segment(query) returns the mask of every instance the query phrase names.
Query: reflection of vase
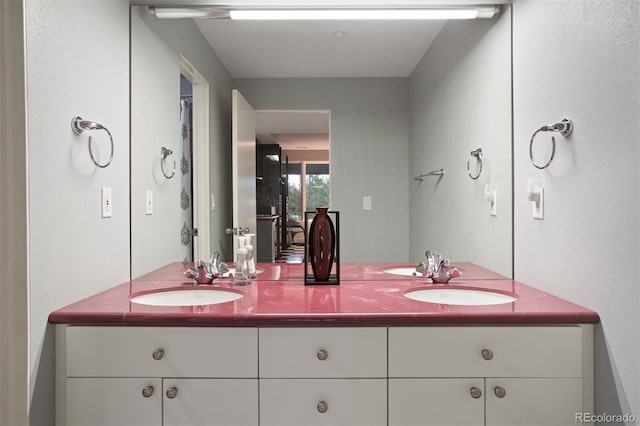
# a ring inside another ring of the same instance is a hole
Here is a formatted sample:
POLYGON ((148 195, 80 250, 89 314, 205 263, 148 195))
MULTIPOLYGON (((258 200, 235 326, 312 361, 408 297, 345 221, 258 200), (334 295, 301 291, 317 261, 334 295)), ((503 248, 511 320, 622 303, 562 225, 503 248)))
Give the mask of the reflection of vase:
POLYGON ((334 257, 336 242, 335 228, 331 219, 327 213, 328 208, 324 207, 316 207, 317 212, 311 223, 309 234, 308 253, 315 281, 328 281, 334 261, 334 257))
MULTIPOLYGON (((332 313, 336 312, 336 307, 332 292, 334 292, 335 288, 326 288, 329 286, 314 286, 310 289, 311 295, 307 308, 307 312, 328 313, 332 313)), ((306 300, 309 300, 308 295, 306 300)))

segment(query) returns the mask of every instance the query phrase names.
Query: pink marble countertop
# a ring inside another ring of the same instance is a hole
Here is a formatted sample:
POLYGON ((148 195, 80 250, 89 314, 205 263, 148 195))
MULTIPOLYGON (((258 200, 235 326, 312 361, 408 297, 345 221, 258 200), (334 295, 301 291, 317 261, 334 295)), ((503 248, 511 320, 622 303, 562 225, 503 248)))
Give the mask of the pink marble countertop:
POLYGON ((405 264, 343 264, 341 272, 341 283, 337 285, 304 285, 302 265, 259 264, 258 268, 263 270, 256 281, 247 286, 233 286, 231 278, 222 278, 209 285, 195 286, 181 275, 184 264, 175 263, 146 275, 60 309, 50 314, 49 319, 51 323, 87 325, 223 326, 332 326, 439 325, 518 325, 598 323, 599 318, 596 312, 468 263, 458 262, 464 271, 462 277, 452 280, 449 285, 432 284, 423 278, 387 274, 383 269, 412 266, 405 264), (213 305, 169 307, 143 305, 131 302, 131 296, 174 288, 185 289, 225 289, 242 293, 243 297, 237 300, 213 305), (412 300, 404 296, 407 291, 433 287, 482 289, 515 296, 517 301, 496 305, 467 306, 430 303, 412 300))

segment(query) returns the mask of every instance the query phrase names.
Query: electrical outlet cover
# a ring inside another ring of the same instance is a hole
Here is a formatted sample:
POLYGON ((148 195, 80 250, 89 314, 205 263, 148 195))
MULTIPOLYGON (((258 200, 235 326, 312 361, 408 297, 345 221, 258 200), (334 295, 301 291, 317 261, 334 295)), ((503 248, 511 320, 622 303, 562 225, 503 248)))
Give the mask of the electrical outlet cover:
POLYGON ((363 210, 372 210, 372 197, 370 196, 364 196, 363 199, 363 210))

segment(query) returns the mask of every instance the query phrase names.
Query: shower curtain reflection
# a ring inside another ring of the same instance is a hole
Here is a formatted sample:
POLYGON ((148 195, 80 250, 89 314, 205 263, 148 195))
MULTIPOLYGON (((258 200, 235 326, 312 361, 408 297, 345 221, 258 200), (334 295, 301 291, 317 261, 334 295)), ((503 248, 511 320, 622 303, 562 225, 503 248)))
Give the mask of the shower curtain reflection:
MULTIPOLYGON (((193 241, 194 233, 198 231, 193 229, 193 212, 192 203, 193 197, 192 166, 192 107, 191 94, 182 94, 180 102, 180 126, 181 132, 180 136, 181 140, 180 145, 182 153, 180 160, 181 184, 180 202, 182 223, 180 235, 181 235, 182 254, 185 261, 193 261, 193 241)), ((185 80, 190 84, 184 77, 182 77, 183 85, 185 80)))

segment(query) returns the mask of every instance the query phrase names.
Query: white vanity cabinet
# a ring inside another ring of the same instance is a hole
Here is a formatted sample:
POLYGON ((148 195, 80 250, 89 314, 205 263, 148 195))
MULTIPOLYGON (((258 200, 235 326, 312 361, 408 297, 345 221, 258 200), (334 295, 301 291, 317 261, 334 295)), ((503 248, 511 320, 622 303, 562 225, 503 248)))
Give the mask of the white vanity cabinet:
POLYGON ((535 426, 574 425, 576 413, 592 410, 593 389, 592 326, 520 327, 390 327, 389 332, 389 426, 410 425, 528 425, 535 426))
POLYGON ((97 425, 122 426, 147 425, 202 425, 249 426, 258 424, 257 333, 256 328, 133 327, 57 326, 57 380, 56 425, 97 425))
POLYGON ((592 325, 530 326, 256 327, 205 327, 57 326, 57 374, 56 425, 95 426, 179 425, 272 426, 417 426, 474 426, 554 426, 575 425, 575 413, 593 412, 593 329, 592 325))
POLYGON ((385 327, 363 328, 302 327, 298 328, 263 328, 259 329, 260 407, 260 424, 264 426, 304 426, 313 425, 382 426, 387 424, 387 331, 385 327))

